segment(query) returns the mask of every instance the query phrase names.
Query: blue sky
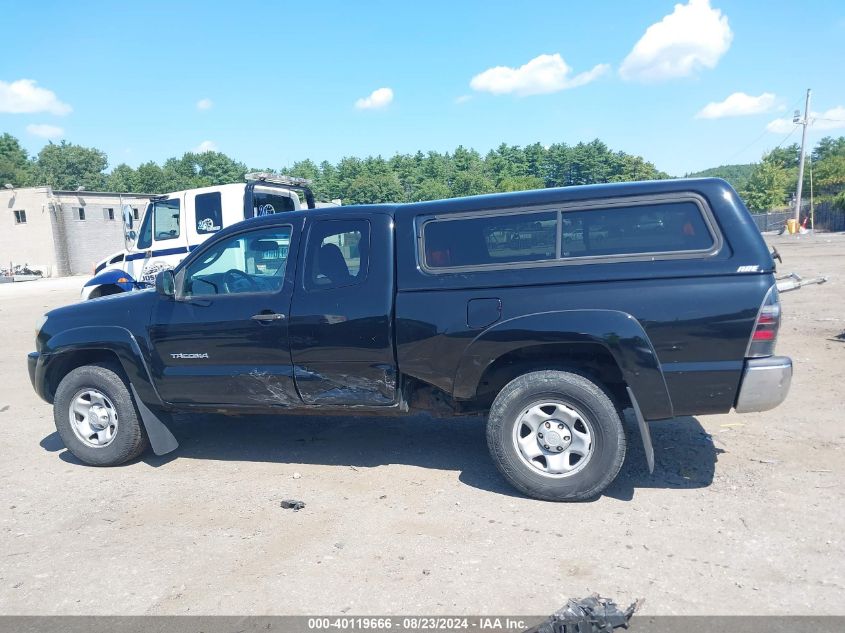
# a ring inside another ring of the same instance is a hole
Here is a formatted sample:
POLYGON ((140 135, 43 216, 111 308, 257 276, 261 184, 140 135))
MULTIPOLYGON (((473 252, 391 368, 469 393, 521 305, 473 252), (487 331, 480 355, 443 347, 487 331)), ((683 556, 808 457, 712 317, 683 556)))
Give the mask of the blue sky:
MULTIPOLYGON (((791 114, 811 86, 816 120, 809 139, 845 133, 845 4, 841 0, 791 1, 689 0, 689 4, 653 0, 574 2, 466 2, 330 2, 219 3, 215 2, 26 2, 0 0, 3 39, 0 51, 0 132, 12 132, 34 154, 51 137, 106 150, 112 165, 164 159, 198 147, 214 147, 252 166, 277 168, 303 158, 335 161, 342 157, 473 147, 483 152, 497 145, 588 141, 598 137, 614 149, 639 154, 673 175, 720 164, 753 161, 792 131, 791 114)), ((797 130, 787 142, 801 138, 797 130)))

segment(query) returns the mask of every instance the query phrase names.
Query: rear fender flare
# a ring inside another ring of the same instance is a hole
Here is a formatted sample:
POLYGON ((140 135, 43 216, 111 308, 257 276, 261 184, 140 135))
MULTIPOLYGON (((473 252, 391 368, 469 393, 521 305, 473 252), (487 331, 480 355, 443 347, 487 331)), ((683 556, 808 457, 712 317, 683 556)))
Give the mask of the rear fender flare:
POLYGON ((597 343, 606 348, 615 360, 627 385, 635 395, 645 420, 663 419, 673 417, 672 404, 657 355, 642 325, 631 315, 620 311, 606 310, 569 310, 537 313, 518 317, 498 323, 479 334, 466 349, 456 371, 453 396, 459 400, 466 400, 474 397, 485 370, 504 354, 526 347, 550 344, 586 342, 597 343))

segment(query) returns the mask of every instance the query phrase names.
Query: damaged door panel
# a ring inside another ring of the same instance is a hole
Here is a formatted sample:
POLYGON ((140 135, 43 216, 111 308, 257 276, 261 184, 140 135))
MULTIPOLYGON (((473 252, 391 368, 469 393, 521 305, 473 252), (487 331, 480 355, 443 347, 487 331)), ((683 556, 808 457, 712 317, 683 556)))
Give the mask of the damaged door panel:
POLYGON ((397 371, 393 342, 393 243, 390 217, 383 215, 357 216, 346 213, 342 219, 321 220, 311 223, 297 264, 302 272, 295 287, 289 322, 291 352, 297 389, 305 403, 311 405, 391 407, 397 403, 397 371))
POLYGON ((301 219, 287 219, 280 227, 242 232, 211 246, 207 255, 191 262, 176 278, 180 294, 172 299, 155 302, 149 328, 154 380, 162 399, 167 403, 190 405, 223 405, 281 407, 301 406, 302 402, 296 390, 288 342, 288 314, 293 292, 301 219))

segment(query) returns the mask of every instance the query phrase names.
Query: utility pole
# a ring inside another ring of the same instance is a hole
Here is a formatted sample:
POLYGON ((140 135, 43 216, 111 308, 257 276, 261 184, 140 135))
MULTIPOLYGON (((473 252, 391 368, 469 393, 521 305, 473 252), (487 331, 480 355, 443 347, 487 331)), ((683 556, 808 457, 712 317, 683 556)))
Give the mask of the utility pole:
POLYGON ((811 90, 807 89, 803 121, 799 119, 799 114, 797 110, 793 122, 803 126, 799 165, 798 179, 795 206, 795 219, 800 225, 800 213, 802 194, 805 157, 805 147, 808 127, 810 122, 809 114, 811 94, 811 90))

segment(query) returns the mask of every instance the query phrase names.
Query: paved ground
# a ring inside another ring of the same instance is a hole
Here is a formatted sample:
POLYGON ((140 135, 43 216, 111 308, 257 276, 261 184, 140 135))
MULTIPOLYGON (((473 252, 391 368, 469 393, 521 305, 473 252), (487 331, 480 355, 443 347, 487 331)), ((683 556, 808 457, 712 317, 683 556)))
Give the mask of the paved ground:
POLYGON ((175 431, 183 446, 174 456, 148 457, 122 468, 100 469, 83 466, 65 451, 53 427, 51 409, 32 393, 23 358, 32 346, 34 320, 45 310, 76 299, 80 278, 0 286, 0 614, 79 614, 548 613, 570 598, 597 591, 623 602, 645 596, 648 614, 791 614, 845 613, 845 568, 842 412, 845 396, 845 235, 774 239, 784 258, 783 270, 834 275, 830 284, 783 295, 785 318, 778 349, 796 360, 794 387, 786 404, 770 413, 687 418, 653 425, 658 470, 649 477, 636 443, 610 493, 588 504, 550 504, 520 497, 500 479, 485 450, 483 422, 306 417, 298 419, 204 417, 181 421, 175 431), (297 513, 278 507, 284 497, 302 498, 308 507, 297 513))

